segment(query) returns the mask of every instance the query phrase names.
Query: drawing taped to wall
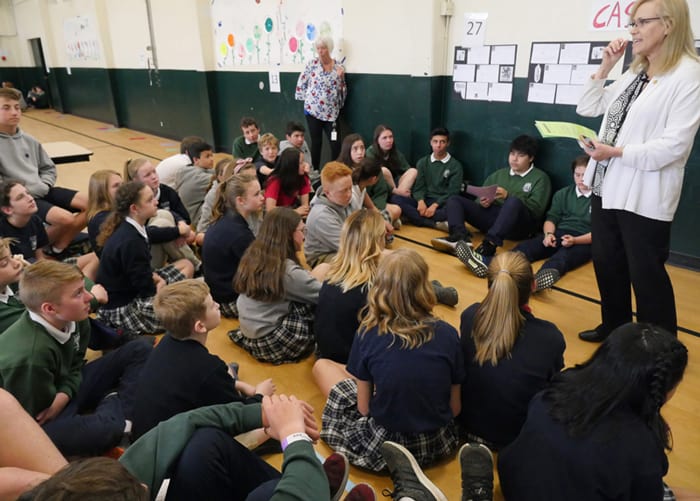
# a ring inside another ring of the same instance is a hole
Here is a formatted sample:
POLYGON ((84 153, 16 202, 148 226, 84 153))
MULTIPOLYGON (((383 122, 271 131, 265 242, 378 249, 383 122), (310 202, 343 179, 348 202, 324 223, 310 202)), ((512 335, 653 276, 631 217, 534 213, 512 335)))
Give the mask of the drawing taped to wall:
POLYGON ((343 58, 339 53, 339 41, 342 37, 342 23, 343 13, 340 0, 327 0, 323 2, 315 2, 308 0, 213 0, 211 4, 211 15, 216 53, 217 67, 224 68, 240 66, 303 64, 316 55, 314 43, 321 36, 331 37, 336 45, 333 56, 339 59, 343 58))
POLYGON ((97 24, 92 16, 87 15, 85 16, 77 16, 64 19, 63 27, 66 54, 69 62, 78 62, 101 61, 101 52, 97 24))

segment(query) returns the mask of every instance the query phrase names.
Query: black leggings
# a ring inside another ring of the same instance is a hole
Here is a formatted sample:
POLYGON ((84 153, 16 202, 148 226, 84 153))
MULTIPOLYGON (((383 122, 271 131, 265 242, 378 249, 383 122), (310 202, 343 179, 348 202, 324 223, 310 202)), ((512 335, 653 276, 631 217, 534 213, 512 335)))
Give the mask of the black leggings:
POLYGON ((331 156, 331 160, 337 159, 339 155, 341 146, 341 140, 338 126, 336 121, 336 128, 337 136, 335 141, 331 140, 331 134, 334 122, 329 122, 320 120, 312 116, 307 114, 306 117, 311 143, 311 150, 312 164, 315 169, 321 171, 321 154, 323 142, 323 134, 324 132, 330 144, 331 156))

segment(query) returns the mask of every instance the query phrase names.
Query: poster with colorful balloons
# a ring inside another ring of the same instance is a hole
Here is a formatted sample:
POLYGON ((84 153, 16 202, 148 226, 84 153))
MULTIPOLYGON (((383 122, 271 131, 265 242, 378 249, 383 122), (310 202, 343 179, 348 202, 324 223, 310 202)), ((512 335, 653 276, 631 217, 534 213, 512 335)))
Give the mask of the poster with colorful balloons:
POLYGON ((339 57, 339 42, 342 38, 343 9, 340 0, 212 0, 211 13, 217 68, 228 68, 241 66, 305 64, 315 56, 314 42, 321 36, 327 36, 332 38, 336 47, 333 56, 339 57))

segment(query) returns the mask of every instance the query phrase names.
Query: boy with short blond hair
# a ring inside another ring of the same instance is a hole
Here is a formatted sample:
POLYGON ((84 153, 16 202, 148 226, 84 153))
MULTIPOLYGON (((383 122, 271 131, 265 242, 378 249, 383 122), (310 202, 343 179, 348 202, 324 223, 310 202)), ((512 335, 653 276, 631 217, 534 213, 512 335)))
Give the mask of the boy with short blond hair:
POLYGON ((310 209, 307 219, 307 233, 304 246, 304 252, 308 264, 313 267, 322 262, 327 262, 337 253, 340 242, 340 235, 344 221, 353 211, 350 205, 352 198, 352 170, 343 163, 335 161, 326 164, 321 172, 321 180, 322 186, 317 190, 316 195, 310 205, 310 209))
POLYGON ((256 172, 259 181, 263 190, 267 179, 274 169, 280 152, 279 141, 272 133, 265 133, 258 139, 258 148, 261 154, 261 158, 255 162, 256 172))
POLYGON ((62 453, 69 455, 101 454, 118 444, 130 427, 133 389, 143 364, 152 347, 142 340, 131 342, 86 365, 84 358, 90 335, 88 318, 91 295, 85 290, 82 273, 74 266, 54 261, 40 261, 25 268, 20 279, 19 295, 27 310, 0 337, 0 385, 15 396, 20 403, 37 421, 62 453), (94 410, 89 416, 81 413, 94 410))
POLYGON ((161 422, 179 413, 206 406, 237 401, 248 403, 259 403, 264 395, 272 395, 275 387, 270 378, 255 386, 238 380, 236 376, 217 355, 210 354, 206 346, 209 331, 217 327, 220 322, 219 305, 212 299, 209 287, 202 281, 189 279, 164 286, 156 295, 153 304, 156 315, 167 331, 144 367, 136 394, 135 401, 133 436, 138 438, 161 422))
POLYGON ((243 117, 240 122, 240 126, 242 134, 233 141, 232 154, 235 159, 249 159, 253 163, 260 159, 260 152, 258 148, 258 142, 260 130, 256 120, 251 117, 243 117))

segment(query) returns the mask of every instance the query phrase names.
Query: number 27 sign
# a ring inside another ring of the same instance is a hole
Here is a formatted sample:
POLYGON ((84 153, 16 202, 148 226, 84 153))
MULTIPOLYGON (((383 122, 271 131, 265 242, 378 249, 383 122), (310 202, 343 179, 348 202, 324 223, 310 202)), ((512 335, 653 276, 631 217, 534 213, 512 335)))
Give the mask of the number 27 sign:
POLYGON ((478 47, 484 45, 486 26, 486 22, 488 17, 488 13, 465 13, 464 18, 464 22, 463 47, 478 47))

